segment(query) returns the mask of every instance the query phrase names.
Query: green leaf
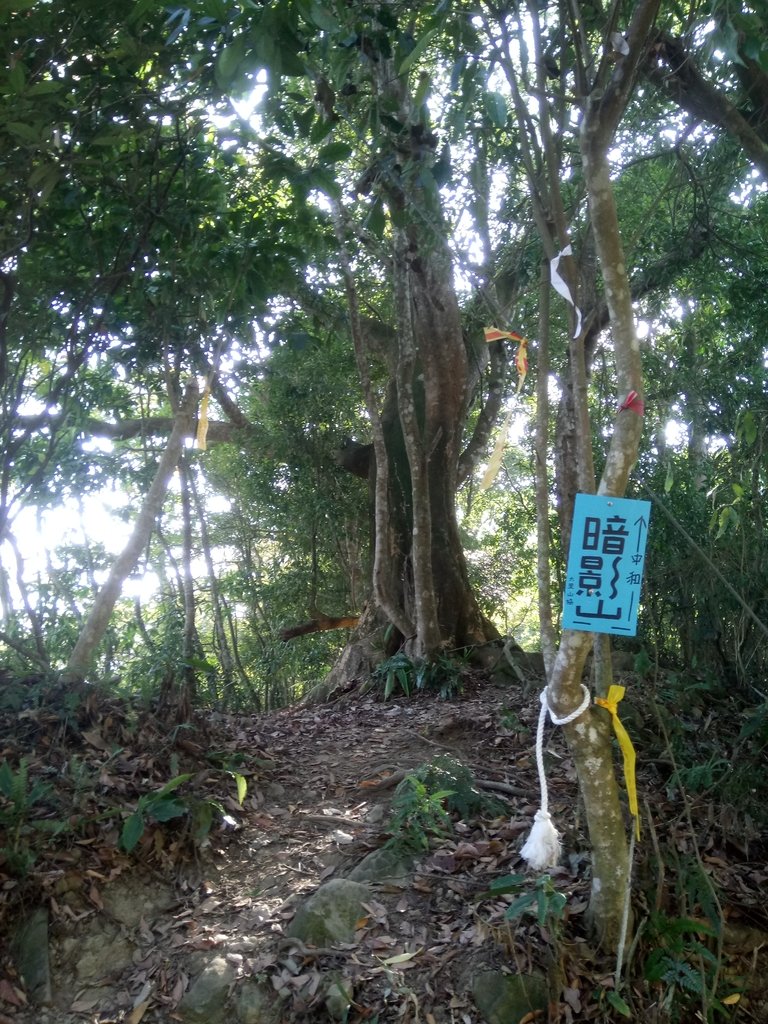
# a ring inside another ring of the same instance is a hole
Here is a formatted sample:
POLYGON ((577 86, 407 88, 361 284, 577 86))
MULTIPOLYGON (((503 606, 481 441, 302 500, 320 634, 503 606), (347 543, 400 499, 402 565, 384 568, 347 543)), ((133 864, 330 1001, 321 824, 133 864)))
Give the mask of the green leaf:
POLYGON ((332 198, 338 200, 341 196, 341 189, 338 183, 328 171, 322 167, 314 167, 307 173, 307 180, 310 188, 317 189, 332 198))
POLYGON ((539 887, 536 894, 537 906, 537 921, 541 927, 545 924, 549 908, 549 902, 548 895, 543 888, 539 887))
POLYGON ((562 914, 567 902, 567 898, 565 894, 560 892, 555 892, 550 894, 549 901, 549 914, 554 918, 559 920, 562 916, 562 914))
POLYGON ((318 116, 311 129, 309 137, 310 141, 316 144, 322 141, 333 129, 334 125, 332 120, 318 116))
POLYGON ((60 179, 60 171, 57 165, 48 163, 46 164, 41 164, 34 168, 30 175, 28 184, 31 190, 40 192, 40 202, 44 204, 60 179))
POLYGON ((423 72, 419 75, 419 80, 413 96, 413 104, 414 108, 419 109, 425 102, 429 93, 432 81, 431 76, 423 72))
POLYGON ((6 759, 0 765, 0 791, 7 799, 13 799, 14 789, 14 775, 6 759))
POLYGON ((410 696, 410 686, 407 672, 403 669, 398 669, 395 674, 403 692, 406 696, 410 696))
POLYGON ((401 62, 398 69, 398 74, 402 75, 408 72, 415 62, 419 60, 426 50, 431 42, 438 32, 438 28, 433 28, 426 32, 415 44, 412 49, 401 62))
POLYGON ((308 18, 315 26, 323 31, 331 33, 338 31, 339 25, 337 21, 323 5, 316 2, 309 4, 308 18))
POLYGON ((130 127, 126 126, 121 128, 120 127, 107 131, 101 133, 90 140, 90 145, 107 148, 114 147, 119 147, 125 140, 131 131, 130 127))
POLYGON ((383 238, 386 227, 386 217, 383 204, 380 199, 376 199, 370 209, 364 220, 364 227, 379 239, 383 238))
POLYGON ((719 514, 718 524, 719 528, 715 539, 720 539, 731 527, 735 528, 738 526, 740 519, 738 512, 730 505, 724 507, 719 514))
POLYGON ((669 494, 673 486, 674 482, 674 473, 672 464, 670 463, 667 468, 667 471, 664 484, 664 490, 666 494, 669 494))
POLYGON ((237 788, 237 797, 238 803, 242 806, 247 793, 248 786, 246 778, 242 775, 235 772, 233 776, 236 782, 237 788))
POLYGON ((507 102, 504 96, 495 91, 489 91, 484 94, 484 104, 486 112, 493 125, 499 128, 506 127, 508 112, 507 102))
POLYGON ((537 893, 533 892, 529 892, 521 895, 511 903, 505 912, 505 918, 512 920, 521 916, 537 902, 537 893))
POLYGON ((27 90, 27 96, 35 96, 46 95, 59 92, 64 88, 64 83, 58 80, 52 79, 37 82, 31 85, 27 90))
POLYGON ((185 30, 189 23, 191 12, 189 8, 177 8, 171 11, 165 23, 165 28, 170 28, 175 23, 175 27, 170 31, 165 43, 166 47, 172 45, 185 30))
POLYGON ((737 435, 750 447, 754 444, 757 438, 758 431, 756 419, 753 410, 748 410, 743 414, 737 428, 737 435))
POLYGON ((768 730, 768 704, 764 704, 759 706, 741 728, 739 735, 739 739, 747 739, 763 729, 768 730))
POLYGON ((487 893, 482 895, 493 896, 504 896, 508 893, 516 892, 526 881, 524 874, 505 874, 503 878, 494 880, 489 886, 487 893))
POLYGON ((190 657, 186 663, 188 666, 197 672, 205 673, 216 672, 216 666, 210 661, 205 658, 195 657, 190 657))
POLYGON ((713 43, 716 48, 722 49, 729 58, 736 63, 744 66, 744 62, 741 57, 738 51, 739 41, 739 33, 733 23, 729 20, 725 20, 713 35, 713 43))
POLYGON ((231 44, 227 46, 220 52, 216 62, 215 72, 217 83, 222 87, 226 87, 231 84, 237 74, 239 67, 245 56, 245 39, 240 37, 231 44))
POLYGON ((192 829, 194 838, 196 842, 202 841, 210 832, 213 822, 214 811, 217 807, 212 801, 206 800, 198 803, 194 810, 192 829))
POLYGON ((139 812, 134 812, 126 821, 121 832, 120 841, 120 845, 123 850, 128 853, 132 852, 136 846, 144 832, 144 822, 143 817, 139 812))
POLYGON ((332 142, 322 147, 318 153, 317 158, 320 163, 335 163, 341 160, 347 159, 352 153, 352 147, 345 143, 341 142, 332 142))
POLYGON ((606 997, 607 1002, 618 1012, 623 1016, 629 1018, 632 1016, 631 1010, 627 1003, 623 1000, 619 994, 612 990, 608 990, 606 997))
POLYGON ((157 800, 153 800, 146 805, 146 810, 157 822, 165 822, 184 815, 188 813, 188 808, 186 804, 178 800, 163 798, 157 800))
POLYGON ((15 92, 21 92, 24 88, 26 80, 26 75, 25 68, 22 62, 16 61, 8 75, 8 82, 11 88, 15 92))
POLYGON ((31 125, 24 122, 7 122, 5 128, 13 135, 24 142, 38 144, 41 139, 41 131, 39 125, 31 125))
POLYGON ((298 111, 293 114, 293 118, 300 138, 308 138, 310 134, 315 117, 315 110, 311 107, 302 111, 298 111))
POLYGON ((192 773, 184 773, 171 780, 167 783, 159 790, 154 794, 152 794, 152 798, 161 798, 174 791, 180 786, 192 778, 192 773))

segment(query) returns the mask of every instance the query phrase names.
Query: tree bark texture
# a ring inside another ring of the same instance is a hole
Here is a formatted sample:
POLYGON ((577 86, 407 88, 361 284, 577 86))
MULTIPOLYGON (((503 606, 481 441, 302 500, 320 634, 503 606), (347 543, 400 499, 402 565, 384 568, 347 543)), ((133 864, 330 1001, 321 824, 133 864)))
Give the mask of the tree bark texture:
MULTIPOLYGON (((589 95, 581 132, 581 147, 590 214, 610 317, 620 400, 633 390, 642 396, 641 361, 629 283, 607 156, 608 150, 630 94, 636 70, 657 12, 659 0, 641 0, 634 12, 627 36, 629 53, 618 60, 603 89, 601 75, 609 67, 605 61, 596 75, 599 86, 589 95)), ((586 813, 592 852, 592 886, 589 911, 600 941, 605 949, 615 950, 619 944, 629 871, 627 843, 613 760, 609 724, 605 713, 593 707, 564 727, 566 739, 573 754, 586 813)), ((564 631, 549 684, 551 706, 559 718, 571 713, 581 703, 581 674, 593 638, 590 632, 564 631)), ((620 497, 625 491, 630 471, 636 461, 643 420, 634 409, 619 410, 598 493, 620 497)), ((585 404, 587 395, 580 396, 576 396, 585 404)))
MULTIPOLYGON (((378 186, 394 223, 391 271, 395 333, 388 363, 390 378, 386 398, 380 411, 371 380, 364 326, 360 317, 351 261, 343 255, 353 341, 373 434, 375 513, 373 605, 362 617, 359 633, 365 639, 382 617, 396 628, 396 641, 415 659, 433 658, 441 648, 481 643, 498 635, 481 613, 469 581, 457 524, 455 504, 461 441, 468 408, 471 374, 454 283, 452 264, 438 194, 423 184, 435 157, 423 111, 414 111, 405 83, 390 60, 381 60, 372 72, 374 89, 386 109, 396 109, 405 129, 390 136, 382 128, 381 141, 401 170, 378 186)), ((359 660, 344 655, 332 674, 337 675, 342 665, 357 665, 359 660)))
POLYGON ((83 681, 92 667, 97 649, 105 634, 112 612, 121 592, 123 584, 135 567, 152 533, 156 520, 160 514, 170 480, 182 454, 184 439, 190 435, 199 396, 197 384, 193 382, 188 385, 174 421, 173 427, 165 449, 159 459, 155 475, 138 514, 130 537, 125 547, 112 564, 109 574, 96 599, 71 653, 62 677, 67 682, 83 681))

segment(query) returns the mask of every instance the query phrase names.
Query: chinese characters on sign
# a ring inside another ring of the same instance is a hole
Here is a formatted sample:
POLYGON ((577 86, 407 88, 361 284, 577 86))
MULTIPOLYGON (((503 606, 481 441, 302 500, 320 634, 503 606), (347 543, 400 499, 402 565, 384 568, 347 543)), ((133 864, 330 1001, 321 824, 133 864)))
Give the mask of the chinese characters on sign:
POLYGON ((576 498, 567 570, 562 628, 629 636, 635 634, 638 607, 650 515, 650 502, 593 495, 578 494, 576 498))

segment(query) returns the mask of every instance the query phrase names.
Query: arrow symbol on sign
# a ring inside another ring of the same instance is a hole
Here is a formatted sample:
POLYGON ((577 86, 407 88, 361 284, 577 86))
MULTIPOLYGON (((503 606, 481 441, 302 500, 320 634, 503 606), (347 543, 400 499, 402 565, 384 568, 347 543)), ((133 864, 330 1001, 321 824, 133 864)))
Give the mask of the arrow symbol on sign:
POLYGON ((634 526, 639 527, 638 532, 638 537, 637 541, 636 554, 640 552, 641 545, 643 544, 643 529, 647 530, 648 526, 647 520, 642 516, 635 520, 634 526))

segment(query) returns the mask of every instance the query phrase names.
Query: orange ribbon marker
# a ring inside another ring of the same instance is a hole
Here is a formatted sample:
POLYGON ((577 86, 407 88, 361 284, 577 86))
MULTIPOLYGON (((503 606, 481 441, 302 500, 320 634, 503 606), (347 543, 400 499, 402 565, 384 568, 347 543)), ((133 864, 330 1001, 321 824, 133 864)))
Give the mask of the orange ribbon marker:
POLYGON ((210 386, 206 384, 201 401, 198 422, 198 427, 196 437, 196 445, 199 450, 203 451, 207 451, 208 410, 210 391, 210 386))
MULTIPOLYGON (((509 339, 518 341, 515 363, 518 374, 517 394, 521 391, 528 368, 527 350, 528 340, 514 331, 502 331, 495 327, 484 328, 485 341, 489 343, 509 339)), ((499 472, 509 430, 511 426, 515 411, 513 407, 508 410, 486 471, 480 485, 480 490, 483 491, 490 487, 499 472)))

